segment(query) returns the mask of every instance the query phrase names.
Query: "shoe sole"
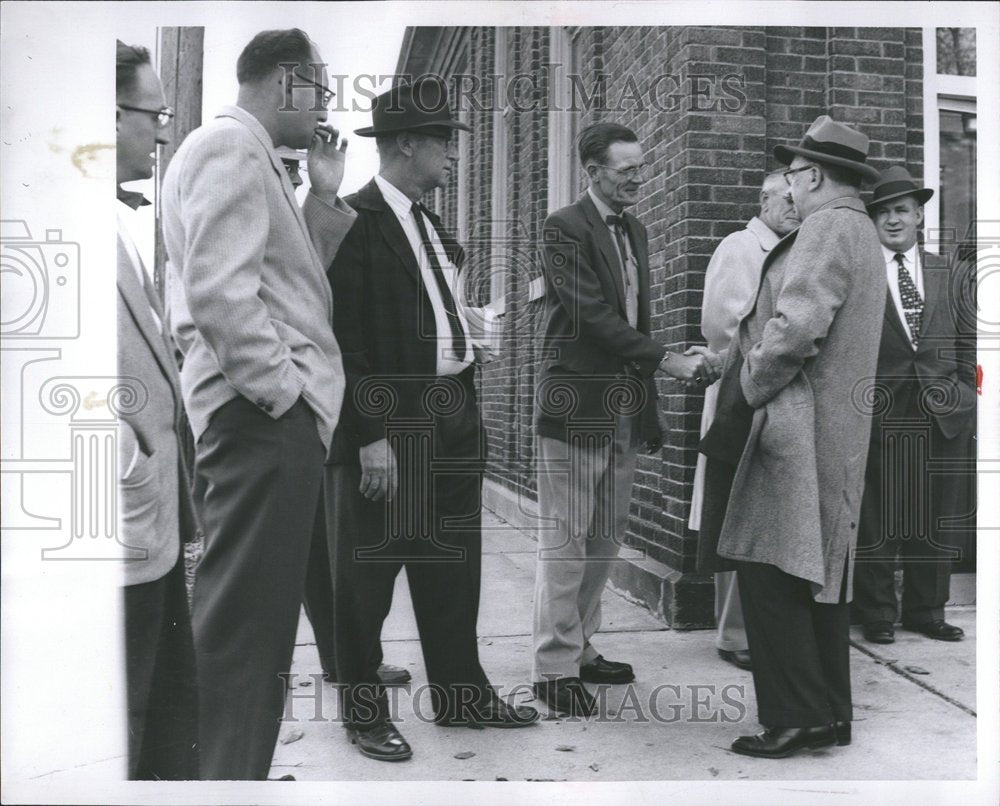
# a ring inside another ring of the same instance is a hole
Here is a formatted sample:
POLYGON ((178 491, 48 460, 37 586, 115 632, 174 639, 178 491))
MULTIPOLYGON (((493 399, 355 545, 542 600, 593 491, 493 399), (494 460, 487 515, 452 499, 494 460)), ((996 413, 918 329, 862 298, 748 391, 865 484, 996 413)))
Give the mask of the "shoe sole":
POLYGON ((921 631, 904 627, 903 629, 909 632, 921 635, 929 639, 950 642, 956 642, 960 641, 964 638, 964 634, 952 637, 929 635, 921 631))
POLYGON ((581 676, 581 681, 594 684, 623 685, 635 682, 636 679, 634 675, 627 679, 611 679, 603 678, 585 677, 581 676))
POLYGON ((732 751, 738 754, 759 758, 774 759, 781 759, 789 757, 803 750, 816 750, 838 745, 837 739, 831 739, 820 742, 814 742, 791 749, 779 754, 753 752, 749 750, 739 750, 731 748, 732 751))
POLYGON ((361 746, 356 739, 352 737, 350 743, 356 746, 361 754, 366 757, 375 760, 391 762, 409 760, 413 755, 412 750, 406 754, 394 755, 390 756, 374 753, 361 746))

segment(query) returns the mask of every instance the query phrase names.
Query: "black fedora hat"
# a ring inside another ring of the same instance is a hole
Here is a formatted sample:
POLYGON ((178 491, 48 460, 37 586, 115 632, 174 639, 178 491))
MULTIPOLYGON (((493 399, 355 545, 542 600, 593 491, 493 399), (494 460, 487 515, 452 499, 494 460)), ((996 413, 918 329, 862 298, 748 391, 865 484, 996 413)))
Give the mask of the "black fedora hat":
POLYGON ((774 148, 774 156, 783 164, 790 164, 796 154, 820 162, 824 162, 851 169, 870 181, 875 181, 879 176, 878 170, 864 163, 868 155, 869 140, 867 136, 853 128, 833 120, 829 115, 822 115, 814 121, 798 146, 788 146, 780 145, 774 148))
POLYGON ((889 168, 880 175, 878 182, 874 185, 872 199, 866 206, 870 214, 877 205, 905 196, 913 196, 922 207, 934 194, 933 189, 920 187, 904 166, 897 165, 889 168))
POLYGON ((364 137, 373 137, 383 133, 401 132, 433 127, 441 127, 471 131, 469 126, 453 117, 448 101, 447 86, 437 77, 424 77, 410 83, 397 85, 374 99, 372 111, 372 125, 355 130, 355 134, 364 137))

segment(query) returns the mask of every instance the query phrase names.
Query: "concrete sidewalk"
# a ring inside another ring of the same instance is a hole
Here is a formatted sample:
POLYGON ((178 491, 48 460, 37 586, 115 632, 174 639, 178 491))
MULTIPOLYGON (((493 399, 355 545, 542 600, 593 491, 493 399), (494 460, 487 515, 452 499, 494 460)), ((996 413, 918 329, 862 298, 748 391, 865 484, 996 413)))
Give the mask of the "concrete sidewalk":
MULTIPOLYGON (((364 758, 347 742, 338 717, 336 690, 319 679, 319 662, 308 622, 303 615, 292 669, 294 686, 270 776, 293 775, 300 781, 361 780, 597 781, 713 779, 852 780, 968 779, 976 777, 975 607, 949 607, 948 618, 967 632, 963 643, 942 643, 900 630, 894 645, 875 647, 855 635, 851 658, 855 712, 853 744, 776 761, 747 758, 727 749, 735 735, 758 732, 752 677, 717 658, 713 631, 672 632, 645 610, 607 589, 604 596, 604 625, 594 644, 606 657, 632 662, 638 678, 633 685, 589 687, 604 701, 601 717, 545 719, 534 727, 516 730, 477 730, 437 727, 429 722, 430 700, 405 578, 401 573, 383 639, 386 662, 407 667, 414 679, 408 688, 397 690, 396 724, 415 750, 412 760, 393 764, 364 758)), ((484 512, 483 588, 479 624, 481 660, 495 687, 518 702, 530 702, 531 624, 535 544, 530 536, 484 512)))

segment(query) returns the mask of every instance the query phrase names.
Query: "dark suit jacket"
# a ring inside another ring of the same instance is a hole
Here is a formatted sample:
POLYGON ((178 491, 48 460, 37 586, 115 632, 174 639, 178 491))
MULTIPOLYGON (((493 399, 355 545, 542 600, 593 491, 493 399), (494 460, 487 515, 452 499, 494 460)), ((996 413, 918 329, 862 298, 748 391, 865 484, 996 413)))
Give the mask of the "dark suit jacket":
MULTIPOLYGON (((436 394, 427 391, 437 380, 437 348, 434 309, 424 288, 418 265, 407 237, 392 209, 387 204, 373 179, 358 192, 343 200, 357 211, 357 218, 327 271, 334 298, 334 331, 342 352, 347 388, 339 421, 327 463, 341 464, 358 463, 358 448, 384 438, 388 421, 430 422, 436 394)), ((431 213, 430 218, 450 260, 460 269, 465 258, 461 246, 442 227, 439 219, 431 213)), ((455 383, 440 390, 440 395, 464 394, 455 383)))
POLYGON ((568 428, 606 428, 614 422, 615 400, 641 416, 641 439, 649 449, 657 450, 662 442, 657 413, 657 395, 653 376, 666 350, 650 338, 648 245, 645 227, 632 215, 624 214, 629 241, 638 263, 638 320, 635 329, 627 322, 621 266, 613 239, 588 194, 584 194, 578 202, 553 213, 544 221, 542 250, 546 287, 542 365, 536 389, 536 430, 539 435, 566 441, 568 428))
MULTIPOLYGON (((917 350, 912 348, 907 328, 901 320, 891 297, 887 294, 877 371, 879 388, 887 395, 891 406, 885 413, 885 417, 930 418, 947 440, 971 429, 974 425, 976 406, 974 342, 971 348, 958 337, 963 320, 968 321, 969 311, 961 312, 960 306, 971 308, 972 302, 963 291, 945 259, 922 252, 925 301, 917 350)), ((879 419, 876 415, 871 439, 876 442, 880 439, 879 419)))

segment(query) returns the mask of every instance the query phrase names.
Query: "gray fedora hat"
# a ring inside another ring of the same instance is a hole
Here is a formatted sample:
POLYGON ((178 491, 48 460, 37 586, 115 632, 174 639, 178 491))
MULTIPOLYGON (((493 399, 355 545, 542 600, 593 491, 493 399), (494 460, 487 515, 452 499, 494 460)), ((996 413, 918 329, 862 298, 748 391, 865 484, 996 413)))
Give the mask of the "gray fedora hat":
POLYGON ((364 137, 374 137, 383 133, 410 131, 433 127, 457 129, 471 131, 469 126, 453 117, 449 104, 446 84, 438 78, 432 76, 418 79, 411 84, 401 84, 374 98, 372 113, 372 125, 355 130, 355 134, 364 137))
POLYGON ((869 147, 869 138, 862 133, 846 125, 833 120, 829 115, 822 115, 814 121, 798 146, 790 146, 780 145, 774 148, 774 155, 781 163, 789 165, 796 154, 816 161, 837 165, 854 171, 870 181, 878 180, 879 173, 874 167, 865 164, 869 147))
POLYGON ((913 196, 922 207, 934 194, 933 189, 920 187, 904 166, 896 165, 889 168, 880 175, 878 182, 874 185, 872 199, 866 206, 870 214, 877 205, 905 196, 913 196))

